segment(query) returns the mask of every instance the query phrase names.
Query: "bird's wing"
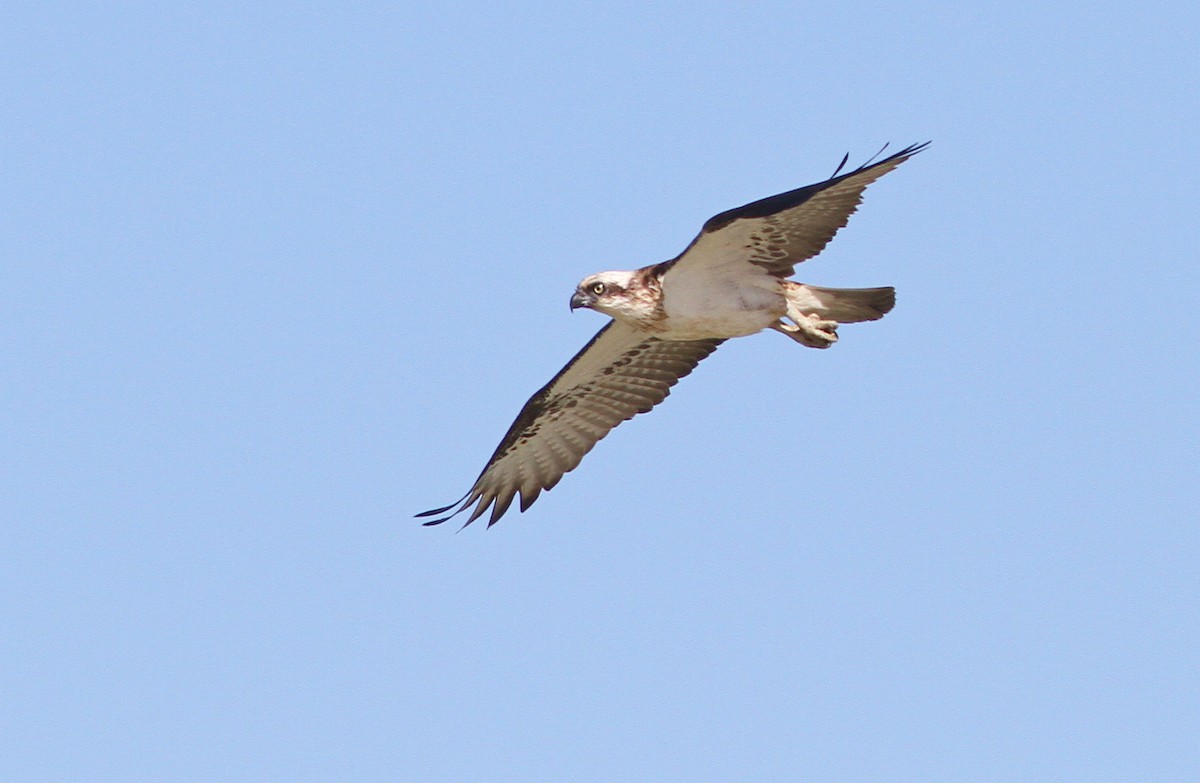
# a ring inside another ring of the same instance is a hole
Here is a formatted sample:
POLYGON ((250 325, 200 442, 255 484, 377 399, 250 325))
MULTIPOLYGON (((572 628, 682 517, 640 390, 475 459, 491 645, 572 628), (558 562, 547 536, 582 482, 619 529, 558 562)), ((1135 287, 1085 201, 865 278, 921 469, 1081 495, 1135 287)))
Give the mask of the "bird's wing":
POLYGON ((689 373, 723 341, 719 339, 687 341, 661 340, 614 320, 601 329, 589 343, 544 387, 527 402, 468 493, 458 502, 417 515, 434 516, 456 509, 451 513, 424 524, 439 525, 479 501, 465 524, 470 524, 492 506, 489 527, 505 513, 519 492, 521 512, 526 510, 543 490, 554 487, 564 474, 575 468, 587 452, 614 427, 640 413, 646 413, 668 395, 670 387, 689 373))
POLYGON ((866 187, 926 147, 927 142, 909 147, 873 164, 868 164, 846 174, 818 183, 756 201, 716 215, 706 222, 700 233, 678 258, 659 264, 658 273, 691 273, 750 263, 780 277, 791 276, 795 265, 818 254, 845 224, 861 202, 862 194, 866 187))

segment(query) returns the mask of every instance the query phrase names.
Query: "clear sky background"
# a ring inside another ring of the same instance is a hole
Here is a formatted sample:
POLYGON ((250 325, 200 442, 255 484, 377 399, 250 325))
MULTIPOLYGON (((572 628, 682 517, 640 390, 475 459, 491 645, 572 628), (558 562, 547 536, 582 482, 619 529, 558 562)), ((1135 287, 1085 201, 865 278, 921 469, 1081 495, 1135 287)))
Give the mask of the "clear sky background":
POLYGON ((0 12, 2 207, 0 211, 0 437, 0 778, 6 781, 827 781, 1200 780, 1200 588, 1197 265, 1200 12, 1194 3, 490 3, 14 3, 0 12), (896 285, 900 303, 883 322, 846 327, 831 351, 808 350, 772 332, 726 343, 655 412, 620 427, 533 509, 494 526, 421 528, 411 515, 464 493, 522 404, 604 323, 597 313, 567 311, 576 281, 595 271, 636 267, 674 257, 712 213, 829 176, 840 159, 929 139, 934 146, 870 188, 861 212, 799 279, 832 286, 896 285))

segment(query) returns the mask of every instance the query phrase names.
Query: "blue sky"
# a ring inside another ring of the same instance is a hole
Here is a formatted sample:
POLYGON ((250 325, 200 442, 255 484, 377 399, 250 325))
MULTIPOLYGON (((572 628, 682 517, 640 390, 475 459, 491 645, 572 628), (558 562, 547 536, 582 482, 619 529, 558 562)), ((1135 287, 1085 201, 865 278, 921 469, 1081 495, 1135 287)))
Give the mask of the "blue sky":
POLYGON ((655 4, 17 4, 0 13, 3 162, 0 429, 7 468, 0 474, 0 777, 13 781, 1195 780, 1200 774, 1200 603, 1197 448, 1197 94, 1195 4, 655 4), (410 516, 463 493, 521 406, 604 322, 566 306, 577 280, 598 270, 636 267, 674 256, 712 213, 827 177, 841 158, 929 139, 934 146, 870 188, 861 212, 799 279, 832 286, 896 285, 899 305, 883 322, 846 327, 832 351, 810 351, 772 333, 727 343, 659 409, 619 428, 534 508, 491 529, 422 528, 410 516))

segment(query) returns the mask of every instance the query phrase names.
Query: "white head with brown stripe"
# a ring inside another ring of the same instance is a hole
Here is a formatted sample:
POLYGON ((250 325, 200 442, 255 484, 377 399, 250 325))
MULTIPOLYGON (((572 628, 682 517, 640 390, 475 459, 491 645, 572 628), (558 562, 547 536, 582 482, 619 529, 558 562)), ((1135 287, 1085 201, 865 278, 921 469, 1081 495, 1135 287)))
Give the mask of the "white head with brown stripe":
POLYGON ((583 308, 595 310, 619 320, 646 327, 661 318, 661 287, 657 276, 647 274, 645 270, 629 271, 607 271, 589 276, 579 283, 570 300, 570 309, 583 308))

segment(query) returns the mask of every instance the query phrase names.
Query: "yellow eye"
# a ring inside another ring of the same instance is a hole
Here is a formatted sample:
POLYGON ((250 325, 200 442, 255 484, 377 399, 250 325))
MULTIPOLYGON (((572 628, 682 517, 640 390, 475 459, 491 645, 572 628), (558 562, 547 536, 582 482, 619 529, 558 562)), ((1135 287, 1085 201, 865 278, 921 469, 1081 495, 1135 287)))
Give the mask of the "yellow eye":
POLYGON ((591 291, 596 295, 602 295, 605 291, 605 284, 600 282, 595 282, 591 287, 591 291))

